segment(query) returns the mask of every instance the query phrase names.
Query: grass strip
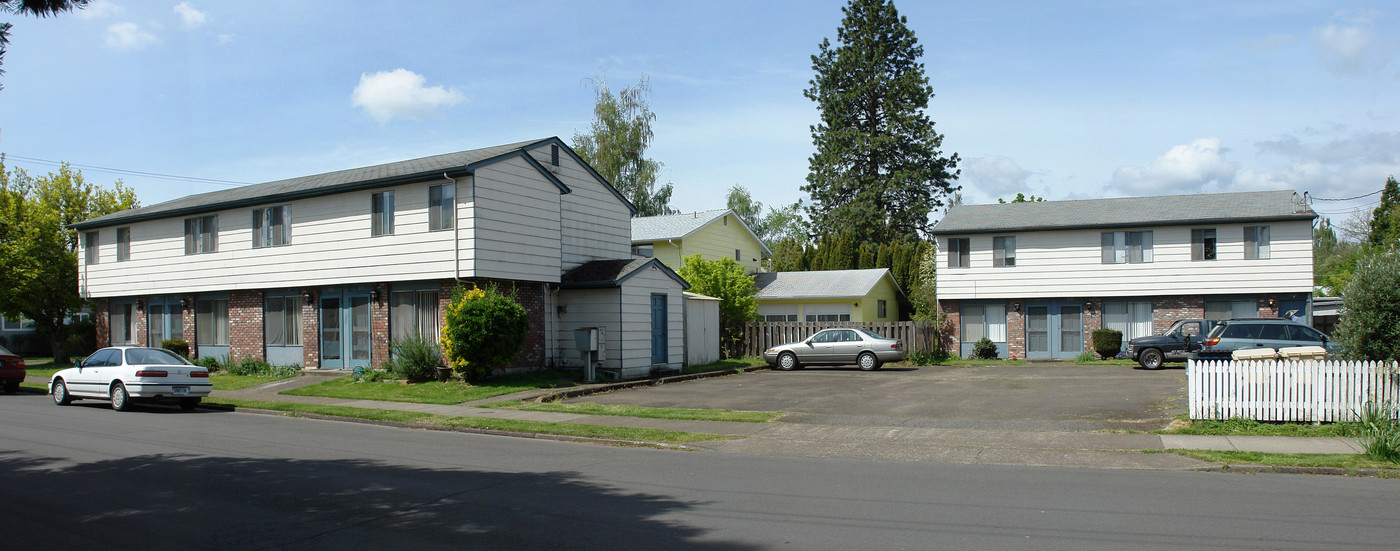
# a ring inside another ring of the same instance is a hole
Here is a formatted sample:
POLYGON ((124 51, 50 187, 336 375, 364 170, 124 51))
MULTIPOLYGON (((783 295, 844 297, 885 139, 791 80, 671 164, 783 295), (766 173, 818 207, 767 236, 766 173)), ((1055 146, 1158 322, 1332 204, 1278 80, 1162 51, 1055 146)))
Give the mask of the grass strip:
POLYGON ((724 370, 727 369, 740 369, 765 365, 767 363, 760 357, 745 357, 739 358, 720 360, 709 364, 694 366, 688 366, 684 368, 683 373, 697 373, 724 370))
POLYGON ((215 390, 237 390, 290 378, 296 375, 278 376, 265 376, 235 375, 223 373, 217 373, 210 376, 210 380, 215 390))
POLYGON ((442 426, 616 440, 676 444, 727 439, 732 437, 722 435, 634 428, 472 417, 459 417, 391 410, 361 408, 211 397, 205 398, 204 403, 245 408, 279 411, 295 414, 301 413, 383 421, 417 423, 442 426))
POLYGON ((360 381, 351 376, 341 377, 317 384, 284 391, 283 394, 348 399, 372 400, 450 405, 530 390, 575 386, 572 382, 562 381, 547 373, 505 377, 473 385, 461 381, 429 382, 406 384, 399 381, 360 381))
POLYGON ((1309 423, 1263 422, 1240 418, 1234 418, 1223 420, 1193 420, 1185 419, 1183 414, 1167 428, 1155 432, 1159 434, 1242 436, 1332 437, 1354 437, 1359 435, 1359 427, 1353 423, 1333 423, 1315 424, 1309 423))
POLYGON ((1351 454, 1290 454, 1237 451, 1186 450, 1180 449, 1171 449, 1163 451, 1205 461, 1233 465, 1238 464, 1301 467, 1324 467, 1348 469, 1379 469, 1396 470, 1400 474, 1400 464, 1370 459, 1363 455, 1351 454))
POLYGON ((481 407, 500 409, 634 417, 676 420, 722 421, 735 422, 763 423, 771 421, 783 412, 755 411, 739 411, 724 409, 707 409, 661 408, 630 405, 593 403, 589 402, 573 403, 564 403, 552 402, 544 403, 513 400, 487 404, 481 407))

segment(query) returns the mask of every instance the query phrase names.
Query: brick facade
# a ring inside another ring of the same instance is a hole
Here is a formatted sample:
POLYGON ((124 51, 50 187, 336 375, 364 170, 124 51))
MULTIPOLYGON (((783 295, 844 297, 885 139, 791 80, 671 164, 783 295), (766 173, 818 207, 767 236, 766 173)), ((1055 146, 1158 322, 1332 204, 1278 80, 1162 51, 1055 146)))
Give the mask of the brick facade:
POLYGON ((100 348, 110 346, 111 340, 109 311, 109 301, 106 299, 94 299, 92 303, 92 318, 95 324, 96 338, 96 346, 100 348))
POLYGON ((189 346, 189 353, 191 357, 198 357, 197 335, 196 328, 195 311, 193 307, 197 296, 192 294, 182 297, 182 330, 183 338, 189 346))
POLYGON ((234 291, 229 294, 228 307, 230 352, 229 350, 230 362, 245 358, 265 359, 264 332, 264 304, 262 291, 234 291))
POLYGON ((371 365, 378 365, 388 358, 391 338, 389 319, 390 313, 389 285, 385 283, 373 284, 371 293, 372 299, 370 306, 371 354, 371 365))
POLYGON ((310 297, 301 302, 302 329, 303 366, 307 368, 319 368, 320 350, 319 346, 320 328, 319 310, 317 306, 319 297, 317 293, 307 290, 305 296, 310 297))

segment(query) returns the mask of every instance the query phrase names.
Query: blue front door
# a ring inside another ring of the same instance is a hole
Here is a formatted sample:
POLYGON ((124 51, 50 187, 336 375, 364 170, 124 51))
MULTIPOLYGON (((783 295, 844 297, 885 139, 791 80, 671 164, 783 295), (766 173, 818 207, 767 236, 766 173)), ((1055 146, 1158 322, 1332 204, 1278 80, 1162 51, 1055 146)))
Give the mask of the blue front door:
POLYGON ((651 302, 652 336, 651 340, 653 364, 662 364, 668 362, 667 303, 667 294, 652 294, 651 302))
POLYGON ((1040 304, 1027 306, 1026 315, 1026 357, 1032 359, 1074 359, 1082 353, 1084 344, 1082 306, 1077 304, 1040 304))
POLYGON ((327 289, 320 294, 320 341, 321 369, 340 369, 370 366, 370 295, 367 289, 327 289))

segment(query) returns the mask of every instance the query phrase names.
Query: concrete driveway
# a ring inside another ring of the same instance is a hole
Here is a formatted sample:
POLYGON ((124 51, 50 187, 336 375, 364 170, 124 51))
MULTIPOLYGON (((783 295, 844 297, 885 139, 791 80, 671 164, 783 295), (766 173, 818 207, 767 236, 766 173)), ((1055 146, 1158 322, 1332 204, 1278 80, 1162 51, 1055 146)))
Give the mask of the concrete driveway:
POLYGON ((851 368, 811 368, 789 372, 763 370, 737 375, 588 396, 576 401, 661 407, 785 411, 784 422, 836 425, 947 428, 991 430, 1043 431, 1152 430, 1165 426, 1173 416, 1185 411, 1185 378, 1182 366, 1172 366, 1156 372, 1124 366, 1082 366, 1069 363, 1038 363, 1015 366, 953 367, 889 367, 868 373, 851 368))

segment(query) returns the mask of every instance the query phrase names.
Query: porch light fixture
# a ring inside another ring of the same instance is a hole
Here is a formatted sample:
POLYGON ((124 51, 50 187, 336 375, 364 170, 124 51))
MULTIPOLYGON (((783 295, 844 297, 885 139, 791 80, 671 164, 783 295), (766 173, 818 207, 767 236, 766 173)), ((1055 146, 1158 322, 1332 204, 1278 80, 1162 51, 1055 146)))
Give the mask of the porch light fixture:
POLYGON ((191 302, 188 297, 184 297, 180 299, 180 303, 183 310, 189 310, 191 302))
POLYGON ((306 304, 309 305, 313 304, 314 302, 313 294, 308 290, 303 290, 301 294, 304 299, 306 304))
POLYGON ((372 289, 370 293, 372 301, 376 303, 380 302, 381 294, 380 290, 377 287, 372 289))
POLYGON ((1019 302, 1014 302, 1012 305, 1012 310, 1016 313, 1020 313, 1022 309, 1022 304, 1019 302))

